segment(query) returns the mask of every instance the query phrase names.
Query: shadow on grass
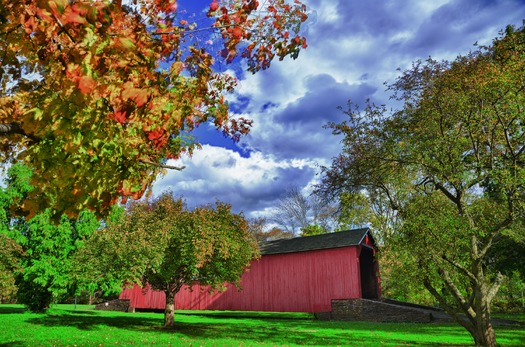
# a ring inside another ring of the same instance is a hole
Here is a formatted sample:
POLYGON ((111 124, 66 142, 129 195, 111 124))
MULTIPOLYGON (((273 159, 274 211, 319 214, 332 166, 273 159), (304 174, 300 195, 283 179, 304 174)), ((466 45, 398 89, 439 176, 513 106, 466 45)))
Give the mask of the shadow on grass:
POLYGON ((68 314, 53 313, 40 317, 31 318, 26 321, 27 323, 49 327, 59 326, 70 327, 74 327, 80 330, 99 330, 103 326, 125 329, 138 330, 150 329, 153 327, 160 326, 162 320, 153 318, 123 315, 107 316, 100 315, 95 312, 75 311, 68 311, 68 314))
POLYGON ((198 313, 178 312, 175 317, 175 326, 171 329, 162 328, 163 315, 137 314, 114 313, 108 316, 97 312, 73 311, 39 317, 29 318, 26 322, 32 324, 48 327, 74 327, 80 330, 102 331, 107 327, 129 330, 139 332, 148 332, 199 339, 216 340, 229 340, 261 342, 272 343, 277 345, 288 344, 333 346, 344 345, 358 346, 372 343, 385 346, 396 346, 408 344, 416 344, 422 346, 444 346, 443 341, 433 342, 416 337, 423 335, 434 335, 438 333, 450 336, 457 336, 460 340, 466 336, 459 330, 445 326, 413 325, 409 327, 401 324, 390 324, 382 325, 378 324, 341 322, 321 322, 306 318, 300 319, 293 319, 284 315, 272 315, 229 312, 198 313))
POLYGON ((25 312, 27 310, 23 307, 19 307, 7 306, 0 305, 0 314, 20 314, 25 312))
POLYGON ((252 319, 277 320, 292 320, 299 321, 304 320, 308 321, 315 320, 314 315, 308 313, 286 312, 281 312, 277 313, 273 312, 247 311, 177 311, 176 315, 189 316, 193 316, 212 317, 219 318, 252 319))

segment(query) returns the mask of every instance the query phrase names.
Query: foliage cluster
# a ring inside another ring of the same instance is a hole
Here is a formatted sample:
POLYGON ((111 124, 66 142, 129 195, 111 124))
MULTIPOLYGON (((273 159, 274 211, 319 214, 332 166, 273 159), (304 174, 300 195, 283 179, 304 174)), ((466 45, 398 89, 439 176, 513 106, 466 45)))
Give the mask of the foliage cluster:
POLYGON ((268 68, 273 58, 296 57, 301 49, 306 47, 306 39, 299 35, 301 25, 307 18, 306 7, 297 0, 292 5, 283 0, 258 1, 254 0, 229 0, 213 1, 208 9, 211 27, 197 29, 197 23, 189 23, 175 0, 138 0, 131 6, 123 6, 121 1, 99 0, 94 1, 60 0, 43 1, 1 0, 0 6, 0 158, 2 162, 23 162, 36 173, 32 177, 33 190, 20 202, 20 207, 29 217, 49 207, 58 221, 63 213, 74 219, 85 207, 94 210, 98 216, 106 216, 110 206, 121 197, 140 198, 164 168, 182 169, 165 164, 167 160, 192 152, 196 145, 187 134, 201 123, 211 122, 226 135, 236 140, 250 130, 251 120, 230 117, 224 94, 232 91, 236 83, 234 77, 216 70, 216 59, 232 62, 236 57, 247 61, 249 70, 253 72, 268 68), (210 40, 224 47, 218 56, 213 56, 206 43, 210 40))
POLYGON ((72 220, 63 215, 58 224, 51 222, 51 213, 48 209, 36 215, 28 221, 16 215, 17 210, 12 208, 33 188, 30 184, 31 171, 22 164, 15 164, 9 168, 5 187, 0 189, 0 211, 1 215, 0 230, 0 239, 2 243, 2 253, 0 259, 0 286, 6 290, 3 295, 10 296, 17 294, 18 302, 25 304, 33 311, 41 311, 47 309, 52 301, 75 293, 76 284, 72 279, 73 264, 71 259, 72 255, 82 244, 82 240, 93 232, 100 224, 93 214, 87 211, 82 211, 77 219, 72 220))

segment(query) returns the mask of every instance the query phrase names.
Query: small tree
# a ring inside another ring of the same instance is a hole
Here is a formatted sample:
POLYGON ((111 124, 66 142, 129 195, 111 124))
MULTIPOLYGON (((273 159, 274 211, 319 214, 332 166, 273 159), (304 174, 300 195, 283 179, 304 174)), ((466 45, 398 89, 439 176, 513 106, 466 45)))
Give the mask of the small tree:
POLYGON ((166 303, 164 327, 174 326, 175 295, 185 285, 191 285, 197 282, 202 285, 208 285, 213 289, 223 289, 226 282, 238 285, 242 274, 257 255, 257 248, 253 237, 248 231, 248 224, 242 215, 232 213, 229 205, 219 202, 214 206, 202 206, 190 211, 186 209, 181 199, 173 199, 172 194, 165 194, 152 201, 132 204, 130 210, 116 223, 111 222, 108 227, 99 231, 96 237, 88 241, 88 247, 79 253, 78 260, 85 260, 98 265, 99 259, 89 257, 96 253, 102 253, 102 258, 109 263, 89 267, 90 270, 99 268, 98 275, 102 278, 118 278, 129 283, 149 284, 153 289, 163 291, 166 296, 166 303))
POLYGON ((15 284, 15 274, 21 270, 20 259, 22 255, 22 248, 11 239, 5 235, 0 233, 0 303, 7 299, 8 300, 12 299, 15 295, 17 291, 17 288, 15 284))
POLYGON ((295 236, 304 230, 312 231, 315 229, 317 233, 326 233, 332 231, 336 223, 336 209, 318 196, 314 194, 306 195, 297 187, 290 187, 279 200, 274 208, 270 221, 278 225, 283 230, 295 236))
POLYGON ((8 169, 5 188, 0 189, 0 203, 1 209, 0 238, 6 247, 2 252, 7 258, 0 259, 0 268, 7 261, 13 263, 8 267, 11 271, 10 276, 16 277, 17 297, 19 302, 25 304, 31 311, 46 311, 53 299, 70 292, 74 289, 74 283, 70 275, 71 267, 70 255, 81 245, 80 240, 90 234, 100 225, 94 214, 87 211, 82 211, 76 220, 71 220, 63 215, 57 225, 51 221, 52 212, 48 209, 36 215, 28 221, 16 216, 17 211, 10 206, 16 206, 32 188, 30 184, 31 170, 22 164, 16 164, 8 169))

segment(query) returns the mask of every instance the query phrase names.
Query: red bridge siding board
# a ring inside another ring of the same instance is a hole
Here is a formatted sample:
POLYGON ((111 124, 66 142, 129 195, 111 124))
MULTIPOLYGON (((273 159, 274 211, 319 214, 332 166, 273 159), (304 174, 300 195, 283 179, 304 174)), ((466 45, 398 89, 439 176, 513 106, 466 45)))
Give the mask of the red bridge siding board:
MULTIPOLYGON (((212 294, 195 284, 192 292, 185 286, 176 296, 175 301, 176 309, 205 310, 203 309, 223 310, 271 311, 288 312, 318 312, 331 311, 331 299, 348 299, 361 297, 361 287, 359 271, 358 247, 354 246, 304 252, 269 255, 264 255, 260 260, 253 262, 249 271, 243 275, 241 283, 242 291, 228 284, 226 291, 212 294)), ((121 294, 120 299, 131 299, 131 307, 140 308, 164 309, 165 301, 164 293, 150 290, 143 292, 140 287, 136 286, 131 289, 125 289, 121 294)))

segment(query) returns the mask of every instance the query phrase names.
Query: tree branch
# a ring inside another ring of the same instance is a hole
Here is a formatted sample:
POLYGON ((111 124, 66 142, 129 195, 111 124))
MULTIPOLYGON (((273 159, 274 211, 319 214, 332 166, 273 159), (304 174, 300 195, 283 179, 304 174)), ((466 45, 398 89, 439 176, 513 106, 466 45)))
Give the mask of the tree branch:
POLYGON ((451 315, 454 320, 459 324, 469 331, 473 331, 473 325, 472 320, 466 321, 454 310, 452 306, 449 305, 444 297, 440 294, 438 292, 432 285, 429 278, 425 276, 423 283, 426 289, 435 297, 446 312, 451 315))
POLYGON ((480 251, 476 254, 478 259, 480 259, 484 258, 487 253, 492 246, 495 237, 499 235, 504 228, 508 226, 512 223, 512 218, 508 217, 495 227, 489 238, 487 242, 480 251))
POLYGON ((474 324, 475 319, 476 317, 476 313, 473 309, 469 302, 464 298, 460 291, 457 287, 453 282, 449 274, 446 270, 442 269, 437 269, 443 279, 448 290, 452 295, 461 308, 465 313, 468 319, 474 324))
POLYGON ((446 261, 455 267, 466 275, 470 279, 475 283, 478 283, 478 281, 474 275, 467 269, 460 264, 447 257, 446 255, 442 255, 442 259, 446 261))
POLYGON ((504 276, 499 272, 498 272, 494 281, 490 287, 486 295, 489 304, 497 293, 502 283, 504 276))
POLYGON ((152 165, 160 168, 176 170, 180 171, 184 169, 186 167, 184 166, 180 167, 163 164, 151 161, 147 159, 139 159, 139 163, 140 162, 144 164, 152 165))
POLYGON ((33 135, 26 133, 19 123, 0 123, 0 136, 4 136, 16 134, 22 135, 30 139, 34 142, 38 142, 40 139, 37 137, 33 135))

